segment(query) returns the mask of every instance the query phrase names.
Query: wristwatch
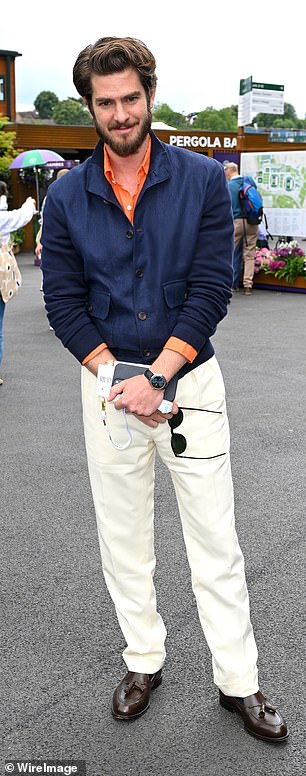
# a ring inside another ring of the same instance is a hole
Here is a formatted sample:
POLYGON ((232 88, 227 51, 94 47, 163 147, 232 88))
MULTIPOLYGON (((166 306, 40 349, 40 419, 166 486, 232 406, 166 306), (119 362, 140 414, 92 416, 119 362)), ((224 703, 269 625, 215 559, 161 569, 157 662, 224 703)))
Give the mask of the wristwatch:
POLYGON ((143 373, 147 380, 149 381, 152 388, 158 390, 163 390, 165 389, 167 385, 167 381, 165 377, 163 375, 159 374, 155 374, 149 369, 148 369, 143 373))

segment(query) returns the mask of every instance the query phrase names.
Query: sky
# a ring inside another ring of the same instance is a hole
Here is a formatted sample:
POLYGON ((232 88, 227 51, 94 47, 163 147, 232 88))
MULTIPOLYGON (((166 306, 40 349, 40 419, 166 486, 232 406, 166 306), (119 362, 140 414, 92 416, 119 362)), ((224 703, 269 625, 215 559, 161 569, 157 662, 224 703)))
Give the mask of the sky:
POLYGON ((257 0, 255 4, 240 3, 235 5, 221 0, 217 3, 192 0, 187 4, 185 0, 158 0, 150 4, 142 0, 117 0, 106 3, 90 0, 85 3, 67 3, 63 0, 53 0, 45 6, 36 0, 5 2, 1 11, 0 34, 0 48, 19 52, 22 56, 15 59, 17 110, 31 110, 35 99, 41 91, 50 90, 61 100, 78 96, 72 81, 72 68, 79 53, 84 47, 102 37, 111 35, 137 37, 144 41, 156 58, 158 83, 155 103, 167 103, 172 110, 185 114, 202 110, 209 106, 219 109, 239 102, 239 80, 252 76, 254 81, 284 85, 284 100, 293 105, 299 118, 306 117, 305 58, 305 32, 296 3, 284 12, 277 0, 257 0))

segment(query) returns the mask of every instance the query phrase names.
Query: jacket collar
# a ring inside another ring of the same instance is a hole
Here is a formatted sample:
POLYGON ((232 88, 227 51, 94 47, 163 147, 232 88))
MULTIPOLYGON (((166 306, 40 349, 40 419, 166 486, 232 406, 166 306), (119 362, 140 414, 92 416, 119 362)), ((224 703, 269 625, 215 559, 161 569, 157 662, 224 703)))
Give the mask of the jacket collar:
MULTIPOLYGON (((94 150, 93 154, 88 161, 86 176, 86 190, 101 197, 118 204, 111 186, 105 177, 103 168, 104 150, 104 143, 100 139, 94 150)), ((169 178, 171 175, 170 161, 168 157, 167 148, 165 144, 160 141, 152 131, 150 131, 152 144, 150 165, 148 175, 140 195, 140 199, 146 189, 169 178)))

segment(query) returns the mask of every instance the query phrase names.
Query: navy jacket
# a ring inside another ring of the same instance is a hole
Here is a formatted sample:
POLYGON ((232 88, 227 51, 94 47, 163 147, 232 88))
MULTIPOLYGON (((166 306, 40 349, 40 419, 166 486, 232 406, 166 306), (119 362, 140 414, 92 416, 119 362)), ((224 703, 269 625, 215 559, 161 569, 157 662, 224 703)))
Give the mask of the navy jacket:
POLYGON ((44 212, 42 239, 43 246, 42 261, 45 301, 48 318, 58 337, 80 362, 102 342, 106 343, 117 359, 141 363, 152 363, 172 335, 190 344, 199 353, 193 364, 183 369, 193 368, 211 356, 214 351, 209 338, 215 331, 218 323, 226 314, 232 284, 233 223, 230 198, 223 168, 218 162, 194 152, 169 146, 160 142, 152 132, 152 149, 149 173, 136 205, 133 226, 128 220, 103 173, 103 144, 100 140, 92 156, 50 187, 44 212))

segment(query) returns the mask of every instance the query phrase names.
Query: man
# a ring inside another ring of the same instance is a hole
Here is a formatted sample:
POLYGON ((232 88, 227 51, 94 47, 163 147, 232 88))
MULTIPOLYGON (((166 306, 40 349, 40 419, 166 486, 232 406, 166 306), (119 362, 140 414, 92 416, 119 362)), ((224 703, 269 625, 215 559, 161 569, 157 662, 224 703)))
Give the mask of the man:
POLYGON ((85 436, 91 486, 94 499, 104 575, 127 646, 123 654, 128 671, 114 693, 112 710, 115 717, 128 721, 148 710, 151 691, 161 683, 165 652, 166 629, 157 610, 153 580, 155 564, 153 537, 154 456, 156 450, 169 468, 176 491, 201 624, 212 653, 214 678, 223 707, 241 714, 248 732, 267 741, 286 741, 287 725, 258 690, 257 653, 250 618, 243 559, 235 533, 233 495, 229 455, 229 438, 222 378, 209 337, 226 314, 231 293, 233 225, 227 184, 222 166, 216 161, 161 143, 150 130, 156 81, 154 57, 142 42, 131 38, 103 38, 81 52, 74 66, 74 84, 91 111, 100 140, 91 158, 51 188, 46 202, 42 240, 45 301, 49 320, 62 342, 82 364, 82 395, 85 436), (98 367, 102 364, 104 377, 116 361, 150 365, 148 371, 113 385, 107 402, 96 393, 98 367), (179 379, 172 411, 164 416, 159 409, 166 385, 175 374, 179 379))
MULTIPOLYGON (((40 226, 36 236, 36 243, 35 254, 37 259, 39 260, 41 259, 42 245, 41 240, 43 220, 43 215, 46 197, 45 195, 41 206, 40 217, 40 226)), ((62 168, 57 172, 56 177, 56 181, 62 177, 70 171, 66 168, 62 168)))
MULTIPOLYGON (((237 164, 233 162, 224 162, 224 167, 231 197, 234 222, 234 243, 235 255, 237 250, 237 257, 239 242, 243 244, 242 252, 243 268, 243 280, 244 294, 248 296, 252 295, 252 291, 254 272, 254 261, 258 229, 257 225, 250 224, 243 217, 239 197, 239 189, 242 182, 242 178, 239 174, 237 164)), ((234 288, 238 287, 237 278, 234 271, 234 288)), ((250 178, 254 186, 257 186, 254 180, 250 178)))

